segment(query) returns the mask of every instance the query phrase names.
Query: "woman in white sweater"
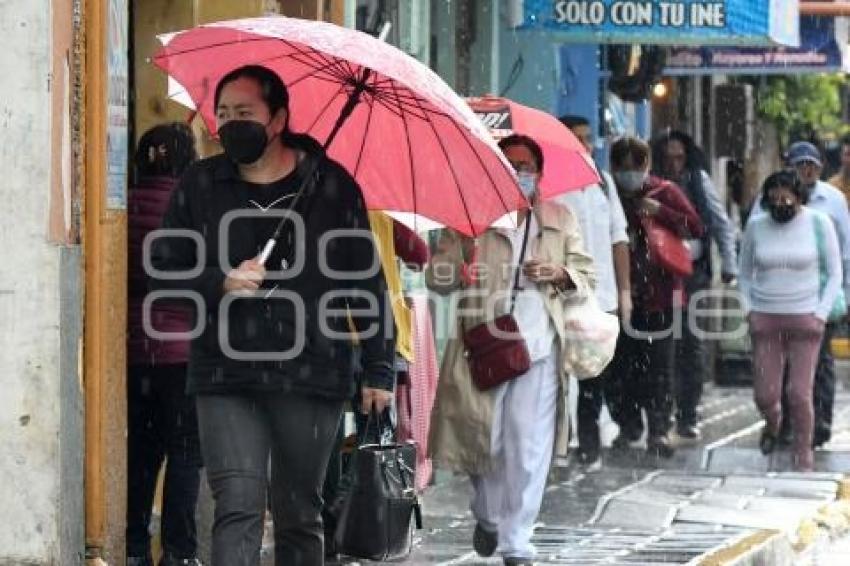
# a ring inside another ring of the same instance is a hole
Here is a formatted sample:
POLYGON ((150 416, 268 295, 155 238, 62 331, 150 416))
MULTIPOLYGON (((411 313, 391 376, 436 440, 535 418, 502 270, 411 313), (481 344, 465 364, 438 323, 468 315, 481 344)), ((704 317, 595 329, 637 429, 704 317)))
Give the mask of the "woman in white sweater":
POLYGON ((828 217, 805 206, 805 195, 794 173, 780 172, 769 176, 763 184, 761 205, 767 213, 753 218, 747 226, 740 256, 740 287, 744 309, 747 313, 754 350, 754 380, 755 400, 766 421, 760 442, 761 451, 767 455, 774 450, 783 415, 780 401, 785 363, 789 365, 789 392, 792 427, 795 433, 793 444, 795 469, 809 472, 813 465, 812 436, 814 421, 812 400, 814 373, 825 324, 841 292, 842 271, 837 238, 833 225, 828 217))

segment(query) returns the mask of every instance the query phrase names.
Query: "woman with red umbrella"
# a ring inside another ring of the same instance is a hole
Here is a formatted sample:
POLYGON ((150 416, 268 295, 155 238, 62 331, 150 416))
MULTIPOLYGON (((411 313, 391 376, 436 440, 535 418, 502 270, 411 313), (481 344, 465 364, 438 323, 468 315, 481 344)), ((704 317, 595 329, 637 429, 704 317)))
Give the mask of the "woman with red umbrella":
POLYGON ((215 505, 212 545, 212 566, 259 565, 266 499, 268 461, 271 455, 271 500, 275 531, 275 563, 280 566, 323 565, 321 488, 345 400, 353 395, 352 349, 346 312, 354 313, 363 352, 362 409, 382 411, 392 399, 394 349, 393 330, 383 311, 386 286, 371 237, 365 204, 357 183, 310 138, 289 132, 288 91, 278 75, 264 67, 248 66, 229 72, 216 86, 214 100, 217 124, 224 154, 197 162, 186 173, 175 192, 163 222, 164 229, 152 246, 153 288, 193 299, 200 335, 192 341, 187 388, 196 398, 202 452, 215 505), (269 250, 270 238, 281 244, 269 250))

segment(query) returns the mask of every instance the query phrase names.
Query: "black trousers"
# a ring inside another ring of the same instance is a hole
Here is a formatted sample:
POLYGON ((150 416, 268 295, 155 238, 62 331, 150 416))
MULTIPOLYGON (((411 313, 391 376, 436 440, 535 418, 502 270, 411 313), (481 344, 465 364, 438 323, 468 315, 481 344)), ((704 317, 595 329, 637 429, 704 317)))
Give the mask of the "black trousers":
POLYGON ((703 341, 693 334, 693 330, 688 322, 688 311, 683 311, 682 337, 675 341, 675 379, 676 419, 679 424, 694 426, 697 422, 697 408, 702 397, 707 365, 707 350, 703 341))
POLYGON ((149 555, 151 509, 159 470, 163 462, 167 458, 164 483, 161 531, 164 551, 178 558, 196 557, 197 543, 195 514, 200 482, 201 459, 194 399, 185 394, 186 380, 186 365, 130 366, 128 370, 127 390, 128 400, 128 470, 126 546, 128 556, 144 557, 149 555))
MULTIPOLYGON (((682 336, 675 341, 675 366, 674 389, 676 404, 676 418, 679 424, 694 426, 697 422, 697 407, 702 397, 708 360, 706 347, 703 341, 695 335, 694 330, 689 321, 689 312, 686 306, 682 313, 682 336)), ((688 298, 693 301, 696 294, 710 289, 710 275, 704 272, 699 271, 690 278, 687 285, 688 298)), ((695 324, 699 325, 700 321, 696 319, 695 324)))
POLYGON ((620 335, 615 355, 605 387, 605 394, 613 420, 620 426, 621 431, 633 438, 639 438, 643 430, 641 411, 646 410, 650 436, 665 435, 669 429, 672 410, 672 375, 674 359, 673 311, 649 312, 634 310, 631 321, 631 329, 624 328, 620 335))
POLYGON ((577 431, 579 450, 587 454, 598 454, 601 446, 599 423, 600 412, 606 397, 605 391, 612 377, 615 364, 613 360, 597 378, 578 381, 577 426, 577 431))
MULTIPOLYGON (((836 388, 835 366, 830 343, 836 332, 838 326, 834 323, 828 323, 825 328, 815 375, 813 396, 814 406, 814 438, 819 441, 826 442, 830 439, 833 419, 833 412, 836 388)), ((790 415, 787 391, 787 383, 788 377, 787 370, 783 382, 782 405, 782 415, 790 415)), ((790 434, 790 419, 783 419, 782 427, 784 435, 790 434)))
POLYGON ((259 566, 266 505, 266 489, 270 484, 275 546, 275 565, 280 566, 320 566, 324 563, 323 528, 321 513, 323 503, 322 488, 328 462, 337 434, 343 402, 282 392, 245 395, 202 395, 197 398, 201 443, 209 482, 215 503, 212 543, 212 566, 259 566), (269 457, 271 460, 271 483, 268 482, 269 457))

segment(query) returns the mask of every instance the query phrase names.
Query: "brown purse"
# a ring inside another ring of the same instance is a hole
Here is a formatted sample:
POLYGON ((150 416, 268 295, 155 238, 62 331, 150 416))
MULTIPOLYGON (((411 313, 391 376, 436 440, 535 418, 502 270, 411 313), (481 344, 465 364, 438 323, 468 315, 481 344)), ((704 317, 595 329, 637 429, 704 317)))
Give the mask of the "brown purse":
POLYGON ((477 388, 481 390, 488 390, 526 373, 532 366, 526 340, 521 336, 518 324, 513 314, 519 283, 520 272, 524 258, 532 219, 528 214, 519 260, 511 293, 511 303, 509 313, 498 317, 492 321, 480 324, 464 332, 463 339, 472 379, 477 388))

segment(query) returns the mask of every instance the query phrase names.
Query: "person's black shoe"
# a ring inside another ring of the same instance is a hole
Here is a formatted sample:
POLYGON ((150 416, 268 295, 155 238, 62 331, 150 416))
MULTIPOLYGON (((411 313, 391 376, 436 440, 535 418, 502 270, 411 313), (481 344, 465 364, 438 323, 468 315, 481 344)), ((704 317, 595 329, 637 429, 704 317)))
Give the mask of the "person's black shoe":
POLYGON ((590 450, 579 447, 576 453, 578 463, 583 470, 587 472, 593 472, 601 470, 601 459, 599 450, 597 449, 590 450))
POLYGON ((632 443, 639 441, 643 431, 635 431, 627 432, 622 429, 612 442, 612 449, 619 450, 625 450, 631 447, 632 443))
POLYGON ((759 442, 759 448, 763 455, 768 455, 774 452, 779 441, 777 435, 769 431, 765 428, 762 432, 759 442))
POLYGON ((473 548, 480 557, 488 557, 493 556, 498 546, 498 534, 495 532, 490 532, 483 528, 480 524, 476 524, 475 530, 473 536, 473 548))
POLYGON ((534 566, 534 562, 531 559, 525 558, 504 557, 504 566, 534 566))
POLYGON ((683 440, 695 442, 700 440, 701 434, 697 426, 693 424, 683 423, 677 423, 676 434, 683 440))
POLYGON ((666 435, 652 435, 647 441, 647 452, 652 455, 656 455, 661 458, 668 459, 674 455, 675 451, 666 435))
POLYGON ((329 537, 326 532, 324 542, 324 555, 326 560, 337 560, 339 557, 339 553, 336 546, 333 536, 329 537))
POLYGON ((813 435, 813 448, 819 448, 830 441, 831 437, 831 430, 827 428, 821 427, 816 426, 813 435))

